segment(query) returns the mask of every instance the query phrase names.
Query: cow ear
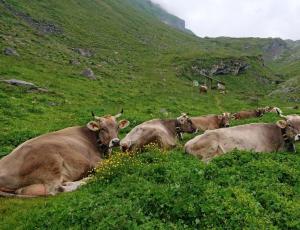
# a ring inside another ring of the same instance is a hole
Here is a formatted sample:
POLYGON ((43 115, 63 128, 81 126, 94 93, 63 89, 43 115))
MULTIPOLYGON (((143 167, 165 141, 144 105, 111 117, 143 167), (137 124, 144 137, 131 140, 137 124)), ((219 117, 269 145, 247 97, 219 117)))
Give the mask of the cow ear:
POLYGON ((128 120, 121 120, 119 123, 119 128, 122 129, 126 128, 130 123, 128 120))
POLYGON ((100 127, 99 123, 94 121, 91 121, 87 124, 87 128, 92 131, 97 132, 95 131, 99 131, 100 127))
POLYGON ((280 121, 276 121, 278 122, 276 123, 279 128, 284 129, 287 127, 287 121, 283 120, 278 120, 280 121))

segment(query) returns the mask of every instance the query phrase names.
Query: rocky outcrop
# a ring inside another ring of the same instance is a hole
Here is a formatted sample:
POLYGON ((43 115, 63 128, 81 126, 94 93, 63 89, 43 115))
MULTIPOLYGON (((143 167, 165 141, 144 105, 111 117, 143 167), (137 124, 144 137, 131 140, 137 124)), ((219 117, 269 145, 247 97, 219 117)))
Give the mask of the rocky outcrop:
POLYGON ((228 75, 226 74, 238 75, 246 70, 250 65, 244 61, 242 60, 236 59, 232 59, 230 60, 221 60, 214 63, 212 63, 208 65, 201 65, 201 61, 193 63, 191 67, 192 74, 198 74, 206 76, 221 75, 228 75))
POLYGON ((277 38, 276 39, 272 39, 270 43, 267 44, 262 48, 263 52, 263 59, 266 61, 270 61, 279 59, 284 53, 284 52, 288 50, 288 44, 284 40, 277 38))
POLYGON ((63 33, 63 29, 51 22, 43 21, 35 19, 27 13, 21 12, 17 10, 10 4, 5 0, 0 0, 0 4, 2 4, 6 10, 15 16, 21 19, 27 23, 29 25, 43 34, 61 34, 63 33))

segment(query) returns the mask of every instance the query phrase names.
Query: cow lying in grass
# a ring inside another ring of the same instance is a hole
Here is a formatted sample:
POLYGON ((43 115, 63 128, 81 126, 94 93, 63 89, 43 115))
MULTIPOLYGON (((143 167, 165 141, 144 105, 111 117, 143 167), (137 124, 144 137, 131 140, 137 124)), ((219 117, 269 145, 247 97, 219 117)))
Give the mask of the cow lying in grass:
POLYGON ((149 144, 154 143, 158 144, 160 148, 166 149, 170 149, 176 146, 177 138, 180 137, 181 133, 187 132, 188 133, 193 133, 197 130, 195 126, 190 119, 185 113, 181 116, 176 119, 165 120, 157 119, 148 121, 141 124, 137 126, 128 133, 125 138, 121 140, 120 145, 122 151, 133 151, 142 149, 145 146, 149 144))
POLYGON ((203 134, 196 137, 185 144, 185 152, 196 156, 206 162, 219 155, 222 155, 235 149, 242 150, 246 150, 258 152, 267 152, 290 151, 294 152, 295 150, 294 142, 299 141, 300 139, 300 116, 294 115, 288 116, 281 116, 285 119, 279 121, 275 124, 269 124, 261 123, 244 125, 228 128, 218 129, 210 131, 207 131, 203 134))
POLYGON ((117 124, 117 119, 121 114, 114 116, 95 117, 95 120, 88 123, 86 127, 72 127, 40 136, 25 142, 18 147, 11 153, 0 160, 0 196, 13 196, 26 197, 37 196, 54 195, 60 192, 72 191, 78 188, 83 182, 79 181, 88 175, 89 171, 95 168, 104 155, 110 152, 112 147, 119 146, 118 131, 126 126, 130 123, 124 119, 117 124))
POLYGON ((194 124, 198 130, 203 130, 201 131, 210 130, 221 128, 229 127, 230 123, 230 119, 231 117, 230 113, 224 113, 221 115, 211 115, 195 117, 191 117, 191 119, 194 124))

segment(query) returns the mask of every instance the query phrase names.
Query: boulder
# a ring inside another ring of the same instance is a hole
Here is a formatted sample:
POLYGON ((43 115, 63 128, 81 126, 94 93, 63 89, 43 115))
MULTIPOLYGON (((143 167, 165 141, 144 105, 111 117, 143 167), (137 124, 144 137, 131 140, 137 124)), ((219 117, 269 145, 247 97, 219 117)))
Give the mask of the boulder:
POLYGON ((96 80, 96 78, 94 73, 90 68, 86 68, 88 69, 83 70, 81 74, 83 74, 81 75, 92 80, 96 80))
POLYGON ((73 51, 81 55, 82 56, 86 57, 90 57, 94 55, 93 54, 92 51, 87 49, 81 48, 74 48, 73 51))
POLYGON ((28 82, 21 80, 14 79, 11 79, 7 80, 3 80, 1 81, 11 85, 17 86, 24 87, 29 89, 29 92, 39 92, 46 93, 50 91, 47 89, 41 88, 30 82, 28 82))
POLYGON ((34 84, 30 82, 28 82, 21 80, 13 79, 9 79, 11 80, 3 80, 3 82, 5 82, 11 85, 19 86, 24 87, 26 87, 32 89, 37 89, 38 87, 34 84))
POLYGON ((16 50, 10 47, 8 47, 4 49, 3 53, 8 56, 19 56, 19 55, 16 50))

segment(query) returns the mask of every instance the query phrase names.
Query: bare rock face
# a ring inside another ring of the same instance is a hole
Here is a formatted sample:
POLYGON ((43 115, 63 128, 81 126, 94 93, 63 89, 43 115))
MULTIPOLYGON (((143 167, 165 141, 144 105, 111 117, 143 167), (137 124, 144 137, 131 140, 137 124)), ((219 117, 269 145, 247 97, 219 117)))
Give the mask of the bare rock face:
POLYGON ((92 80, 96 80, 96 78, 94 72, 89 68, 86 69, 82 71, 82 76, 83 76, 92 80))
POLYGON ((93 56, 93 52, 90 50, 82 48, 73 48, 73 51, 79 54, 84 57, 89 57, 93 56))
POLYGON ((208 65, 203 65, 202 60, 198 60, 200 61, 195 63, 190 67, 193 74, 206 76, 223 75, 231 74, 234 75, 238 75, 245 71, 250 65, 243 60, 235 59, 225 59, 223 60, 218 60, 208 65))
POLYGON ((19 55, 16 50, 10 47, 8 47, 4 49, 3 53, 8 56, 19 56, 19 55))

